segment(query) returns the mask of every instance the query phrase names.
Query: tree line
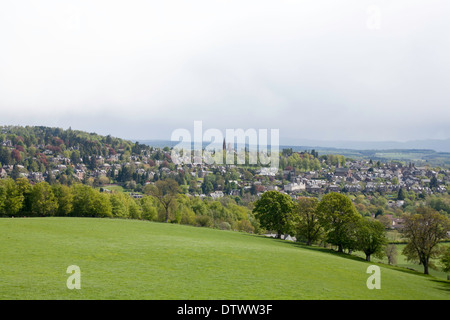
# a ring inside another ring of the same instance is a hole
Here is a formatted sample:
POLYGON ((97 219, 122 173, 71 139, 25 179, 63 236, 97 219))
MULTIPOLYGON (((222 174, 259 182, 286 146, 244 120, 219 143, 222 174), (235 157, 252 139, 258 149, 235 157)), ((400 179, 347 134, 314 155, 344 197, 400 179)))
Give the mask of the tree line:
MULTIPOLYGON (((325 195, 320 200, 314 197, 299 197, 295 200, 285 194, 275 191, 268 191, 263 194, 260 199, 256 201, 253 211, 263 228, 276 232, 278 239, 283 234, 295 234, 298 241, 302 241, 309 245, 316 243, 327 243, 337 247, 338 252, 362 251, 369 262, 372 255, 381 258, 387 254, 390 263, 392 258, 393 248, 388 243, 385 226, 375 218, 360 215, 351 200, 345 195, 333 192, 325 195)), ((403 234, 408 241, 402 253, 410 260, 423 265, 425 274, 429 274, 429 267, 433 267, 432 258, 440 258, 444 269, 449 272, 450 249, 444 250, 439 245, 443 239, 447 238, 450 230, 450 220, 444 215, 429 207, 418 207, 415 213, 404 216, 404 223, 403 234)))
POLYGON ((144 190, 144 195, 139 198, 135 198, 128 193, 118 192, 109 193, 85 184, 77 183, 70 186, 62 184, 50 184, 44 181, 32 184, 25 178, 19 178, 15 180, 8 178, 0 180, 0 217, 48 217, 52 216, 77 217, 123 218, 175 223, 206 227, 213 227, 228 230, 246 231, 251 233, 259 232, 259 222, 255 219, 251 209, 246 206, 238 205, 233 198, 229 197, 217 200, 189 197, 179 192, 178 184, 170 179, 158 181, 156 185, 148 185, 144 190))

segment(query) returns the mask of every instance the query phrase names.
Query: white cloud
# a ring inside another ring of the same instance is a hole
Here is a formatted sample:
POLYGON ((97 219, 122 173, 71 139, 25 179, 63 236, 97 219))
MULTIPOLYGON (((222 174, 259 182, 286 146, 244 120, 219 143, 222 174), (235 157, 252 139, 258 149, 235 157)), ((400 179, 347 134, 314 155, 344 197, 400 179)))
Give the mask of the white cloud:
POLYGON ((128 137, 169 139, 171 131, 180 127, 190 128, 195 120, 202 120, 206 127, 229 128, 279 128, 281 136, 328 139, 387 139, 450 137, 450 131, 444 119, 449 119, 450 112, 445 103, 449 101, 450 67, 450 47, 447 33, 450 23, 446 13, 450 7, 447 1, 364 1, 358 0, 336 1, 327 0, 243 1, 210 0, 178 1, 47 1, 8 2, 0 7, 0 98, 1 124, 39 124, 78 128, 128 137), (371 7, 379 8, 378 28, 370 29, 371 7), (440 125, 433 126, 438 118, 440 125))

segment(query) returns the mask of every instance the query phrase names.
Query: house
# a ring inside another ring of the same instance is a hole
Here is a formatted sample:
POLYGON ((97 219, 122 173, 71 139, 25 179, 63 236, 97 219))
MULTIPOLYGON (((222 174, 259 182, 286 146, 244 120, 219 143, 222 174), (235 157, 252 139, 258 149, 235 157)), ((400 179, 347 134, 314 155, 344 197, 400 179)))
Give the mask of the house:
POLYGON ((284 190, 287 192, 297 192, 303 190, 307 189, 306 188, 305 184, 301 183, 290 183, 284 186, 284 190))
POLYGON ((351 177, 352 175, 351 170, 348 168, 336 168, 334 174, 335 176, 342 177, 351 177))
POLYGON ((12 143, 11 140, 7 140, 3 142, 2 143, 1 145, 5 147, 12 147, 12 143))
POLYGON ((240 190, 236 189, 234 189, 230 191, 230 196, 239 196, 240 194, 240 190))
POLYGON ((372 182, 368 182, 365 187, 365 191, 368 192, 374 192, 376 189, 376 187, 374 183, 372 182))
POLYGON ((129 195, 134 198, 136 199, 140 199, 143 198, 143 195, 138 193, 130 193, 129 195))
POLYGON ((306 191, 310 193, 320 193, 322 192, 322 188, 321 186, 316 184, 311 184, 313 185, 309 185, 306 187, 306 191))
POLYGON ((341 191, 341 187, 339 185, 331 184, 333 185, 329 185, 328 188, 328 192, 339 192, 341 191))
POLYGON ((1 168, 0 169, 0 179, 3 179, 7 177, 7 171, 5 169, 1 168))
POLYGON ((360 192, 362 188, 361 187, 359 184, 346 184, 345 186, 345 190, 348 192, 360 192))
POLYGON ((392 227, 395 229, 401 229, 403 226, 403 222, 405 221, 401 218, 393 218, 392 221, 392 227))
POLYGON ((43 174, 40 172, 31 172, 29 176, 31 179, 37 182, 41 182, 45 180, 43 174))
POLYGON ((210 196, 215 200, 224 196, 224 193, 221 191, 216 191, 212 193, 210 193, 210 196))

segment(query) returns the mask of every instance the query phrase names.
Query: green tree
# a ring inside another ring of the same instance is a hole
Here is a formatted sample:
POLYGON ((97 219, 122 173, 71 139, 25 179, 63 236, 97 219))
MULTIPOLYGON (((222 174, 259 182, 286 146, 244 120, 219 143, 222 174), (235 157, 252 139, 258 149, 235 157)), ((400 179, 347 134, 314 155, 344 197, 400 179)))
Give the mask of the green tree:
POLYGON ((31 206, 32 202, 31 195, 31 191, 32 187, 28 179, 23 177, 21 177, 16 180, 16 189, 18 190, 18 194, 23 196, 23 200, 21 209, 20 210, 22 215, 30 214, 31 210, 31 206))
POLYGON ((94 189, 92 189, 91 196, 92 196, 89 209, 91 218, 92 217, 112 217, 112 208, 111 203, 110 203, 108 194, 102 193, 94 189))
POLYGON ((319 221, 319 216, 321 213, 317 210, 319 203, 319 199, 312 197, 299 197, 295 203, 294 212, 296 213, 298 220, 296 228, 297 230, 297 238, 305 239, 307 245, 310 245, 319 239, 323 232, 322 228, 319 221))
POLYGON ((71 215, 76 216, 90 216, 90 206, 92 194, 93 189, 86 185, 76 184, 72 186, 73 199, 72 204, 73 204, 72 209, 71 215))
POLYGON ((398 200, 405 200, 405 199, 407 195, 405 191, 401 186, 398 192, 397 199, 398 200))
POLYGON ((139 204, 137 203, 135 199, 131 198, 130 198, 128 202, 128 209, 129 215, 131 219, 141 219, 142 211, 142 210, 139 204))
POLYGON ((293 217, 293 212, 294 204, 289 195, 281 193, 277 191, 268 191, 262 194, 261 198, 256 201, 253 211, 256 217, 260 222, 262 227, 268 230, 273 230, 277 232, 277 237, 280 238, 282 233, 288 233, 293 231, 294 222, 293 217))
POLYGON ((6 178, 8 179, 0 180, 0 215, 5 216, 14 216, 18 214, 21 210, 23 205, 24 199, 24 195, 19 191, 14 180, 10 178, 6 178))
POLYGON ((368 219, 362 219, 359 221, 356 233, 357 245, 357 249, 364 252, 366 256, 366 261, 370 261, 370 258, 373 254, 381 258, 384 254, 384 248, 387 243, 385 228, 383 224, 376 220, 370 218, 368 219))
POLYGON ((53 193, 58 204, 58 207, 56 213, 57 216, 68 216, 71 214, 73 206, 72 207, 73 196, 71 188, 65 185, 59 184, 54 184, 53 186, 52 184, 53 193))
POLYGON ((408 239, 408 243, 403 250, 403 254, 407 257, 408 261, 412 261, 419 262, 424 268, 424 274, 429 274, 429 266, 434 267, 431 263, 431 258, 436 258, 439 254, 439 242, 448 235, 446 234, 450 229, 450 223, 448 218, 440 214, 433 209, 428 207, 421 207, 416 210, 417 213, 410 216, 406 216, 404 220, 403 234, 408 239))
POLYGON ((169 178, 165 180, 159 180, 153 185, 147 185, 144 190, 146 194, 155 197, 160 203, 163 207, 165 211, 165 222, 168 222, 169 218, 169 209, 172 203, 176 201, 176 198, 180 190, 178 183, 172 178, 169 178))
POLYGON ((34 216, 38 216, 42 217, 47 216, 54 216, 57 211, 58 207, 58 203, 55 197, 52 189, 50 185, 46 182, 39 182, 32 187, 31 192, 31 212, 34 216))
POLYGON ((338 246, 338 252, 343 252, 344 247, 349 248, 349 244, 352 243, 351 238, 351 228, 358 219, 362 217, 357 213, 356 209, 350 199, 344 195, 332 192, 325 195, 319 203, 318 210, 320 213, 320 222, 326 233, 326 241, 331 244, 338 246))
POLYGON ((442 252, 441 256, 440 261, 443 267, 442 270, 447 273, 450 273, 450 246, 447 246, 442 252))
POLYGON ((150 196, 144 196, 141 200, 141 206, 142 210, 141 217, 146 220, 150 220, 152 221, 156 220, 157 216, 157 212, 156 205, 154 202, 154 198, 150 196))
POLYGON ((89 186, 80 184, 76 184, 72 186, 73 196, 73 208, 71 214, 75 216, 90 217, 112 217, 112 206, 109 199, 108 195, 100 192, 89 186))
POLYGON ((436 176, 433 176, 430 180, 430 181, 429 185, 431 189, 437 188, 438 186, 438 180, 436 176))
POLYGON ((112 214, 114 217, 127 218, 129 217, 129 212, 126 203, 125 195, 122 193, 115 193, 110 195, 110 200, 112 208, 112 214))

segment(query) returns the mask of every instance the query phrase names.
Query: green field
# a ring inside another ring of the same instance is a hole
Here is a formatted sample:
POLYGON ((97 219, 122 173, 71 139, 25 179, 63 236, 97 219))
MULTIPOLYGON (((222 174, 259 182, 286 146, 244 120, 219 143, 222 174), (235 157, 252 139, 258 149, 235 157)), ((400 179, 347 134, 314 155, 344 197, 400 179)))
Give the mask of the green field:
POLYGON ((184 300, 211 299, 219 300, 238 299, 263 300, 298 299, 450 299, 450 282, 404 269, 381 265, 381 289, 369 290, 365 284, 369 275, 365 272, 370 264, 355 257, 349 258, 318 247, 309 248, 293 243, 259 236, 236 232, 133 220, 81 218, 0 218, 0 299, 180 299, 184 300), (81 289, 69 290, 65 284, 69 275, 65 272, 69 265, 78 265, 81 270, 81 289))

